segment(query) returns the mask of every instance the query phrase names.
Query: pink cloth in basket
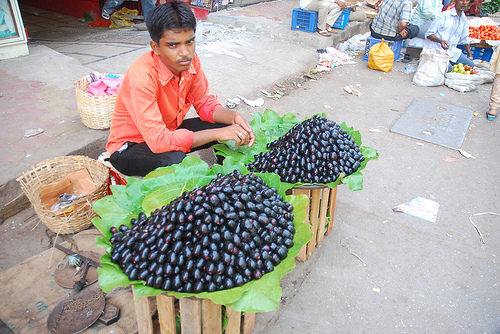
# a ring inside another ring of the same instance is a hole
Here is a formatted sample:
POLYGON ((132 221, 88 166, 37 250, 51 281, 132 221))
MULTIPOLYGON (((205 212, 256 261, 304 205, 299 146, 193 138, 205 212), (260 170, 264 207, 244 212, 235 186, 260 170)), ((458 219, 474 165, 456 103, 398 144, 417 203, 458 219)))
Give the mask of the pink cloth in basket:
POLYGON ((113 78, 108 77, 104 77, 94 82, 89 84, 87 91, 90 94, 95 96, 112 95, 117 94, 119 86, 120 86, 123 80, 123 77, 113 78))

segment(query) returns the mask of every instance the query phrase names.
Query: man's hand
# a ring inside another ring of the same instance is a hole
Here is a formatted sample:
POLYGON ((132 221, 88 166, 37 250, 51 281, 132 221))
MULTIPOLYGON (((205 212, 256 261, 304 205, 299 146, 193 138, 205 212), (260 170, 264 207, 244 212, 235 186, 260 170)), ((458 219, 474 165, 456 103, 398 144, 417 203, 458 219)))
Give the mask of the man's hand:
POLYGON ((343 1, 339 0, 336 2, 338 6, 339 6, 341 10, 344 10, 348 8, 348 5, 343 1))
POLYGON ((376 10, 378 10, 382 4, 383 0, 378 0, 375 4, 374 6, 376 10))
POLYGON ((238 124, 235 124, 222 128, 217 129, 217 141, 223 141, 234 140, 236 146, 241 146, 246 145, 251 146, 255 140, 254 136, 253 131, 247 132, 243 127, 238 124))
POLYGON ((255 136, 251 127, 249 123, 239 114, 238 114, 234 117, 233 122, 233 124, 238 125, 244 130, 242 135, 241 135, 237 137, 242 137, 243 136, 242 141, 241 139, 242 144, 238 144, 238 140, 236 146, 243 145, 248 145, 248 147, 251 147, 255 141, 255 136), (244 138, 245 140, 244 142, 243 140, 244 138))
POLYGON ((404 29, 398 33, 404 38, 407 36, 408 32, 406 29, 404 29))
POLYGON ((449 45, 445 40, 441 40, 440 43, 442 48, 445 50, 449 49, 449 45))

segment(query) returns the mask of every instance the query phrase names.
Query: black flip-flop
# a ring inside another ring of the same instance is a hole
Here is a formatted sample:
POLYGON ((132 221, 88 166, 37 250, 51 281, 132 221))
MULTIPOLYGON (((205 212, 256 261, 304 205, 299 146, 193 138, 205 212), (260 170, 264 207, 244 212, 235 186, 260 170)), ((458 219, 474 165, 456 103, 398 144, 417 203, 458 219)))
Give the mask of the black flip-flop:
POLYGON ((405 54, 403 59, 402 60, 403 63, 407 63, 412 61, 413 59, 411 55, 407 54, 405 54))

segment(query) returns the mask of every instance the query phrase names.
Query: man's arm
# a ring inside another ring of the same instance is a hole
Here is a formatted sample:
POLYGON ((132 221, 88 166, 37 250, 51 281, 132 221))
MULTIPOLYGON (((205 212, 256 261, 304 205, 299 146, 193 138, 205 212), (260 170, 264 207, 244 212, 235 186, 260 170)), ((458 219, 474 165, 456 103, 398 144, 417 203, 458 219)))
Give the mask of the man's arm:
MULTIPOLYGON (((445 50, 449 49, 449 44, 444 40, 437 37, 436 35, 432 34, 426 37, 428 38, 428 39, 434 42, 441 44, 441 47, 445 50)), ((469 53, 470 51, 470 46, 469 48, 469 53)))
POLYGON ((222 128, 205 130, 194 132, 194 135, 192 147, 197 147, 213 141, 223 141, 234 140, 237 146, 247 145, 248 147, 252 146, 255 141, 255 136, 251 127, 247 121, 238 113, 234 112, 222 107, 218 107, 213 113, 213 118, 214 122, 225 124, 230 124, 232 125, 222 128))
POLYGON ((472 61, 473 57, 470 46, 469 44, 464 44, 462 45, 466 51, 469 58, 470 59, 471 59, 472 61))

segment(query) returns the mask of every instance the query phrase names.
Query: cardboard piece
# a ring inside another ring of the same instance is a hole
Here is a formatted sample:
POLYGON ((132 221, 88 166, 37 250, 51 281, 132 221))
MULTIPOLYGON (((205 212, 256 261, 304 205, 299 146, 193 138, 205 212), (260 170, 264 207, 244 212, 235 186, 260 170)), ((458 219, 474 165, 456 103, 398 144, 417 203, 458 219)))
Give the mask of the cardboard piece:
MULTIPOLYGON (((58 203, 62 194, 73 195, 79 196, 79 197, 87 195, 93 192, 97 188, 90 174, 87 169, 84 167, 75 171, 68 173, 65 179, 41 186, 40 196, 44 210, 51 210, 56 203, 58 203)), ((73 206, 66 206, 61 210, 64 211, 67 209, 72 210, 73 206)))
POLYGON ((58 202, 59 196, 65 193, 69 194, 73 194, 73 188, 71 183, 69 179, 63 179, 63 180, 44 185, 41 186, 40 195, 41 200, 44 210, 50 210, 53 205, 58 202))
POLYGON ((83 167, 75 171, 67 174, 67 179, 69 179, 75 190, 74 194, 81 196, 87 195, 93 192, 97 188, 90 174, 86 168, 83 167))

